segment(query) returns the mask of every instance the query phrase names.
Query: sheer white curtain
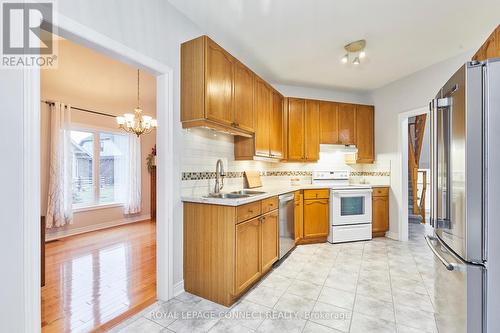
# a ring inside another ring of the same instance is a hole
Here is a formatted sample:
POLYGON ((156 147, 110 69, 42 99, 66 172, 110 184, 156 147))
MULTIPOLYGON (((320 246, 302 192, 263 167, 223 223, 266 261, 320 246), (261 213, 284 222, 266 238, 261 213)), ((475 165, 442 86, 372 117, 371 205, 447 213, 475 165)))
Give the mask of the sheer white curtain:
POLYGON ((115 184, 120 184, 117 196, 119 201, 124 203, 124 214, 135 214, 141 212, 141 200, 142 196, 141 189, 141 147, 140 138, 133 134, 128 134, 118 141, 119 148, 123 153, 123 158, 115 159, 115 184))
POLYGON ((71 149, 70 126, 71 121, 70 106, 66 106, 59 101, 50 106, 51 131, 50 138, 49 178, 46 223, 47 228, 60 227, 72 223, 73 216, 72 207, 72 154, 71 149))

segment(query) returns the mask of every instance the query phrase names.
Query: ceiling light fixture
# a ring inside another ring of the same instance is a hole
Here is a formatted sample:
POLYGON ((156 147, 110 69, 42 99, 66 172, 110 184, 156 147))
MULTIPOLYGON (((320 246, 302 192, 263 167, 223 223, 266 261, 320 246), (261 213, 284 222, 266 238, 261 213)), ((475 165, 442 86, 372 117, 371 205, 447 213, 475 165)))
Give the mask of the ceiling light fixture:
POLYGON ((157 120, 150 117, 152 116, 142 115, 142 110, 140 106, 140 102, 139 98, 140 94, 140 83, 139 70, 137 70, 137 106, 134 110, 134 114, 130 113, 127 113, 121 116, 116 117, 116 121, 120 128, 129 133, 136 134, 138 138, 142 134, 147 134, 157 127, 157 120))
POLYGON ((341 59, 341 63, 347 64, 349 61, 350 55, 352 54, 354 58, 351 64, 358 65, 360 64, 360 59, 362 59, 366 57, 365 46, 366 48, 366 40, 359 40, 350 43, 344 46, 344 49, 348 52, 341 59))

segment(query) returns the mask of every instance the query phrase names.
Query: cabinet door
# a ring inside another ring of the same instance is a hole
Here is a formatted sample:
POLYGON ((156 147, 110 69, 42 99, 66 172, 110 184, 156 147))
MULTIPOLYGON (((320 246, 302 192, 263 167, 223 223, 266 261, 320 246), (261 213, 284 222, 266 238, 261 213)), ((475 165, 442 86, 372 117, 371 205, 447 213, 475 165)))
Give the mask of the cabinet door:
POLYGON ((305 159, 309 161, 317 161, 319 158, 319 137, 320 133, 319 122, 319 101, 306 100, 305 105, 305 159))
POLYGON ((261 276, 261 225, 260 218, 256 218, 236 225, 236 251, 235 264, 236 268, 235 277, 235 293, 238 294, 244 290, 261 276))
POLYGON ((302 160, 304 157, 304 120, 305 104, 305 100, 301 99, 289 98, 288 101, 288 160, 302 160))
POLYGON ((320 110, 320 144, 336 144, 339 142, 338 123, 338 104, 334 102, 321 101, 319 106, 320 110))
POLYGON ((356 111, 356 145, 358 149, 357 160, 358 163, 373 163, 374 159, 374 110, 373 106, 358 105, 356 111))
POLYGON ((283 97, 278 92, 273 90, 272 95, 272 106, 271 117, 270 140, 270 151, 271 157, 279 158, 283 158, 283 97))
POLYGON ((374 237, 379 236, 384 236, 385 232, 389 230, 389 200, 388 196, 373 196, 372 199, 372 234, 374 237))
POLYGON ((500 56, 497 52, 497 44, 496 35, 494 32, 490 37, 486 43, 485 52, 486 59, 488 59, 495 58, 500 56))
POLYGON ((278 216, 278 212, 279 211, 275 210, 262 216, 261 224, 262 240, 262 272, 269 270, 274 262, 278 260, 279 253, 278 242, 278 225, 279 221, 278 216))
POLYGON ((235 62, 234 71, 234 125, 239 128, 252 132, 254 132, 254 74, 249 69, 239 62, 235 62))
POLYGON ((329 226, 329 203, 328 199, 316 199, 312 200, 304 200, 304 238, 324 237, 328 236, 329 226))
POLYGON ((233 58, 225 51, 212 41, 208 39, 206 49, 206 106, 206 118, 232 126, 233 120, 233 58))
POLYGON ((255 132, 255 155, 259 156, 270 157, 270 129, 271 107, 271 99, 272 99, 270 87, 263 81, 259 79, 256 79, 255 106, 256 121, 255 132))
POLYGON ((298 192, 295 193, 294 204, 295 204, 294 209, 294 218, 295 242, 296 242, 303 238, 303 197, 302 193, 298 192))
POLYGON ((352 104, 340 104, 338 109, 339 131, 339 144, 355 144, 355 124, 356 110, 356 106, 352 104))

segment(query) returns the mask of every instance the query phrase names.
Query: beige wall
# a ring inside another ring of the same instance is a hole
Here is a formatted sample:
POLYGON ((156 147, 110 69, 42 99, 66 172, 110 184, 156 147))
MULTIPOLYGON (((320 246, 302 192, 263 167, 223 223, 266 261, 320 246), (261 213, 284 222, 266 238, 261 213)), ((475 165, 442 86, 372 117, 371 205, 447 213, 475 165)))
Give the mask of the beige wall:
MULTIPOLYGON (((41 70, 41 100, 59 101, 73 106, 115 115, 120 115, 127 112, 132 112, 137 103, 136 98, 136 69, 79 45, 62 39, 59 43, 59 60, 57 69, 41 70)), ((142 168, 142 212, 136 216, 124 216, 122 207, 117 207, 79 212, 75 212, 73 224, 60 228, 48 230, 48 238, 91 229, 101 227, 105 224, 138 220, 150 215, 150 178, 146 165, 146 158, 156 141, 156 132, 141 136, 142 168)), ((43 216, 47 206, 48 166, 50 127, 50 112, 46 104, 42 102, 41 109, 41 210, 43 216)), ((156 81, 155 77, 141 70, 140 103, 144 113, 156 117, 156 81)), ((116 130, 117 126, 114 118, 92 114, 74 110, 71 115, 74 123, 105 129, 116 130)))

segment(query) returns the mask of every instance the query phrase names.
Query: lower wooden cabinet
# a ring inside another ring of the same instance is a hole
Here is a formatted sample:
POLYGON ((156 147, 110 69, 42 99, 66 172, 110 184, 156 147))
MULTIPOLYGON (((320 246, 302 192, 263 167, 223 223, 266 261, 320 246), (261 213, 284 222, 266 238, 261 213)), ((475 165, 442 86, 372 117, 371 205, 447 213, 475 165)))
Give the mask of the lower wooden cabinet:
POLYGON ((278 232, 279 216, 277 208, 277 198, 270 198, 237 207, 197 203, 184 203, 184 287, 186 291, 226 306, 232 305, 237 299, 244 292, 264 275, 279 258, 278 232))
POLYGON ((296 191, 294 194, 294 227, 295 243, 299 242, 303 237, 303 195, 302 191, 296 191))
POLYGON ((372 237, 383 237, 389 229, 389 187, 377 187, 373 189, 372 196, 372 237))
POLYGON ((329 228, 329 206, 328 191, 316 190, 304 190, 303 213, 303 235, 304 239, 309 239, 326 238, 328 236, 329 228), (317 195, 321 198, 316 199, 317 193, 321 193, 324 195, 317 195))
POLYGON ((277 261, 279 257, 278 238, 278 226, 279 222, 278 215, 278 211, 276 210, 261 216, 261 239, 262 237, 261 245, 261 271, 266 272, 272 267, 273 263, 277 261))
POLYGON ((261 266, 260 262, 261 252, 260 246, 261 240, 261 221, 259 217, 251 220, 237 224, 236 227, 236 261, 235 265, 236 269, 235 276, 235 289, 236 293, 240 293, 253 283, 260 278, 261 272, 261 266))

